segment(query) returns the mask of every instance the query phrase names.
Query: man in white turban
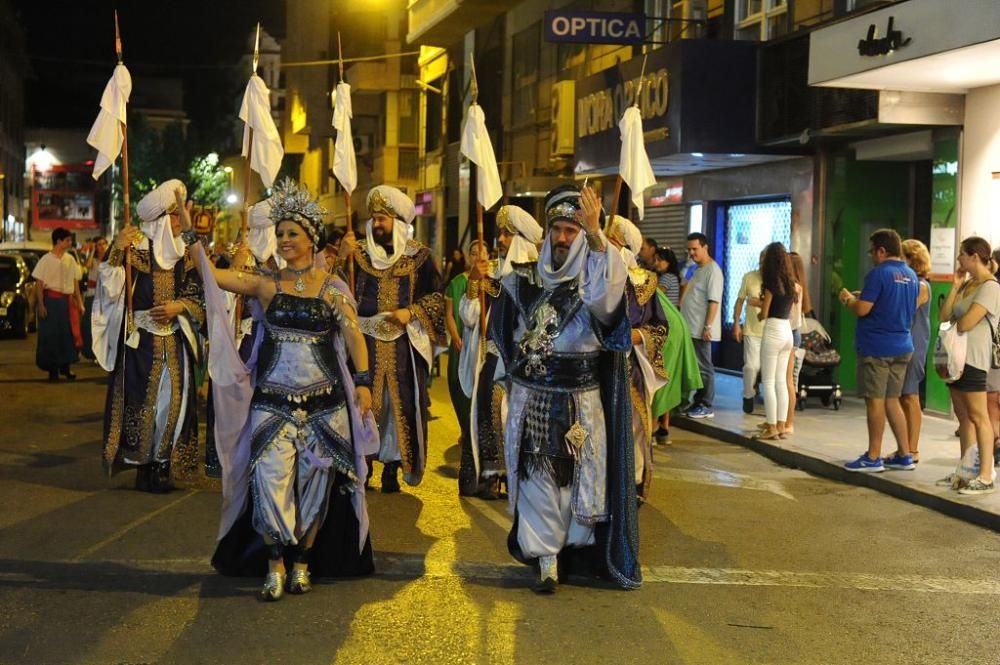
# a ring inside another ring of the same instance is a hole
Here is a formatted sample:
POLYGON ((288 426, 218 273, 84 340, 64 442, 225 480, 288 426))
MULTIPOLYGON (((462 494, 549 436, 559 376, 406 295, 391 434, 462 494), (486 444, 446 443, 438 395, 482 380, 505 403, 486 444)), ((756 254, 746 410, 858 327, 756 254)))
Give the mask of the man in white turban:
POLYGON ((460 380, 465 394, 471 398, 468 455, 463 447, 459 479, 460 495, 474 494, 490 501, 501 497, 500 484, 507 481, 503 447, 503 423, 506 413, 506 390, 501 379, 506 373, 494 343, 487 339, 485 353, 481 352, 481 301, 486 304, 488 320, 491 306, 500 294, 500 280, 518 267, 534 266, 538 259, 538 248, 544 236, 543 229, 529 212, 515 205, 505 205, 500 208, 496 216, 498 261, 473 260, 466 292, 461 300, 460 311, 463 327, 463 344, 460 359, 460 380))
POLYGON ((367 198, 368 219, 365 240, 359 243, 349 234, 341 243, 341 261, 354 262, 354 282, 351 286, 357 299, 359 324, 366 338, 373 384, 373 409, 381 436, 378 458, 384 464, 381 487, 383 494, 400 491, 398 476, 400 468, 407 484, 414 486, 421 482, 425 468, 429 406, 427 382, 436 347, 445 347, 444 301, 440 274, 428 248, 412 238, 415 213, 413 202, 398 189, 382 185, 371 189, 367 198))
POLYGON ((641 582, 638 554, 638 524, 626 353, 632 347, 624 297, 627 271, 620 253, 610 246, 599 224, 603 214, 598 196, 590 189, 566 184, 548 193, 545 203, 548 232, 537 263, 518 266, 501 280, 502 293, 491 309, 489 332, 505 367, 510 388, 504 442, 510 508, 515 518, 507 544, 515 559, 538 566, 539 578, 533 590, 543 594, 555 591, 558 582, 557 561, 571 571, 582 553, 584 559, 602 562, 604 574, 623 588, 637 588, 641 582))
POLYGON ((170 179, 145 196, 137 206, 142 227, 128 226, 120 231, 109 254, 99 268, 92 321, 93 351, 100 365, 111 374, 105 407, 103 461, 109 475, 126 468, 137 468, 136 489, 163 493, 172 489, 174 479, 194 476, 198 465, 198 435, 194 368, 198 353, 197 332, 205 321, 201 283, 187 247, 198 239, 191 233, 182 238, 177 203, 187 198, 183 183, 170 179))

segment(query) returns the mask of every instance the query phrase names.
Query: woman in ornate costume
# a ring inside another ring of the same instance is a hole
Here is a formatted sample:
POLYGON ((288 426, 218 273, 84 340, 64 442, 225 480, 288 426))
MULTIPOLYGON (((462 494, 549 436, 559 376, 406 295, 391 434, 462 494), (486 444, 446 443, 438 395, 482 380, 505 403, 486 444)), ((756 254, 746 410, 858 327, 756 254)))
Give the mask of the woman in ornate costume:
MULTIPOLYGON (((267 559, 267 576, 258 597, 265 601, 278 601, 285 593, 302 594, 311 590, 310 574, 344 576, 369 574, 373 565, 364 492, 365 454, 377 450, 377 435, 370 421, 371 398, 367 348, 357 325, 355 303, 344 283, 316 267, 316 253, 324 246, 322 210, 303 189, 287 178, 271 197, 271 220, 276 224, 277 252, 287 265, 274 273, 215 269, 200 252, 197 265, 205 281, 211 345, 210 371, 216 386, 217 419, 241 417, 243 423, 224 423, 215 429, 223 473, 223 515, 213 566, 225 575, 261 575, 267 559), (220 288, 248 297, 258 321, 253 350, 246 365, 239 361, 231 323, 220 288), (246 367, 248 410, 234 397, 233 368, 246 367), (355 372, 349 372, 347 353, 355 372)), ((247 264, 244 248, 233 263, 247 264)))

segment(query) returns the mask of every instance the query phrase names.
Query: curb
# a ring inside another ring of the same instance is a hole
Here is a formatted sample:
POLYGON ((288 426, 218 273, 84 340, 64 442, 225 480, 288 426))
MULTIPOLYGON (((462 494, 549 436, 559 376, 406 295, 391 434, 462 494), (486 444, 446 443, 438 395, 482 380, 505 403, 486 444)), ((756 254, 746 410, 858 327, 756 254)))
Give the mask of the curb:
POLYGON ((802 470, 817 476, 875 490, 882 493, 1000 533, 1000 515, 970 503, 965 503, 927 492, 918 488, 892 481, 882 477, 892 472, 885 472, 880 474, 850 472, 838 464, 821 459, 793 450, 785 449, 706 422, 682 416, 676 416, 671 419, 671 425, 676 427, 747 448, 783 466, 802 470))

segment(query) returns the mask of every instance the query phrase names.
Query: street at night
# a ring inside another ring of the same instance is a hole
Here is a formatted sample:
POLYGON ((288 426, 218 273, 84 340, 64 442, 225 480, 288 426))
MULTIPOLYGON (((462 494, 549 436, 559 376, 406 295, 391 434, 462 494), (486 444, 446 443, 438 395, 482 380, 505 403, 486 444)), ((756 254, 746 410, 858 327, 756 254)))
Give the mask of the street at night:
POLYGON ((0 663, 535 663, 569 660, 580 663, 993 663, 1000 586, 993 569, 1000 536, 883 495, 779 467, 744 449, 677 430, 672 446, 657 447, 651 502, 640 510, 644 586, 635 593, 600 587, 588 580, 567 584, 552 598, 531 594, 531 570, 512 561, 505 548, 510 521, 504 503, 457 497, 457 428, 442 379, 434 381, 428 474, 422 486, 391 496, 368 492, 377 571, 372 577, 318 584, 313 594, 268 606, 253 599, 259 580, 221 577, 208 565, 218 524, 220 493, 212 487, 183 488, 162 496, 135 493, 128 472, 109 481, 101 474, 100 445, 104 372, 84 365, 76 382, 49 385, 33 365, 34 339, 3 342, 0 386, 4 425, 0 438, 0 500, 6 508, 0 524, 0 663))
POLYGON ((676 665, 997 665, 1000 661, 1000 186, 1000 0, 175 0, 169 3, 0 1, 0 665, 676 665))

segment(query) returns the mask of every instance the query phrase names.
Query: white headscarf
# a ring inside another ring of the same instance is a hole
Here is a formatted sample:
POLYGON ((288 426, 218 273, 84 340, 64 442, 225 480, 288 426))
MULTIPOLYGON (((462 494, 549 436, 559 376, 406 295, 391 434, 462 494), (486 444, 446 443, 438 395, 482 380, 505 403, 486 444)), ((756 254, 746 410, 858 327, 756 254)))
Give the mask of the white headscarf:
POLYGON ((173 179, 164 182, 141 199, 137 206, 137 212, 142 222, 140 228, 151 245, 153 254, 159 266, 166 270, 171 270, 184 255, 185 247, 180 238, 174 238, 168 213, 176 209, 175 191, 180 190, 182 198, 186 200, 186 188, 181 181, 173 179))
POLYGON ((639 266, 636 257, 641 248, 642 242, 642 235, 637 226, 628 219, 619 215, 613 215, 606 227, 606 234, 609 240, 615 240, 623 245, 620 251, 627 268, 633 268, 639 266))
POLYGON ((375 242, 372 231, 373 222, 370 218, 366 225, 367 250, 373 267, 379 270, 384 270, 392 266, 405 252, 407 242, 413 235, 412 221, 415 217, 415 208, 413 202, 399 189, 385 185, 379 185, 369 191, 366 201, 369 216, 381 212, 394 218, 392 245, 393 251, 391 257, 383 247, 375 242))
POLYGON ((259 263, 265 263, 273 256, 279 267, 284 267, 285 262, 277 253, 276 226, 270 217, 272 207, 270 198, 255 204, 250 208, 248 222, 249 229, 247 243, 252 253, 259 263))
POLYGON ((410 236, 410 225, 398 219, 394 220, 392 240, 393 253, 390 257, 383 247, 376 242, 373 236, 373 220, 369 219, 366 224, 366 248, 373 267, 379 270, 385 270, 392 266, 397 260, 403 256, 410 236))
POLYGON ((504 205, 497 213, 498 224, 502 229, 507 221, 515 231, 503 262, 500 267, 498 277, 502 277, 512 272, 514 263, 525 263, 537 261, 539 256, 537 246, 542 239, 544 234, 543 229, 532 216, 520 207, 512 205, 504 205))
POLYGON ((585 233, 581 231, 571 245, 566 260, 560 268, 555 269, 552 264, 552 253, 551 236, 547 236, 543 245, 538 268, 539 275, 545 289, 550 289, 562 283, 581 277, 587 261, 588 254, 585 233))

